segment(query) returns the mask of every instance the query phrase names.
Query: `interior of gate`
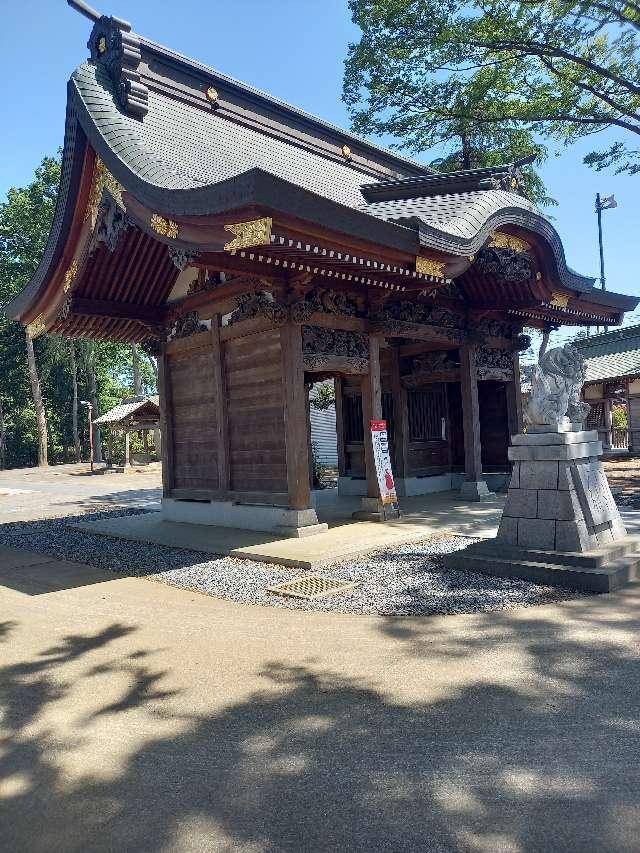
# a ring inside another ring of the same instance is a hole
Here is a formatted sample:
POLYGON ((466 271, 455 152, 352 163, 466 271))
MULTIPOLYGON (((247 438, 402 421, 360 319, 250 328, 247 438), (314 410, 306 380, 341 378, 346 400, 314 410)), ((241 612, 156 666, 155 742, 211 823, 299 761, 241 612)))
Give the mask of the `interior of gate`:
MULTIPOLYGON (((386 346, 380 352, 382 416, 387 422, 395 478, 400 494, 417 494, 456 488, 465 472, 464 435, 459 353, 457 349, 413 353, 411 345, 398 347, 386 346)), ((357 376, 343 376, 335 379, 339 474, 340 490, 346 494, 363 494, 366 471, 361 379, 357 376)), ((517 415, 511 411, 510 401, 515 396, 514 377, 499 379, 486 379, 478 382, 478 392, 481 450, 483 472, 506 475, 510 470, 507 455, 510 431, 517 431, 517 415)))

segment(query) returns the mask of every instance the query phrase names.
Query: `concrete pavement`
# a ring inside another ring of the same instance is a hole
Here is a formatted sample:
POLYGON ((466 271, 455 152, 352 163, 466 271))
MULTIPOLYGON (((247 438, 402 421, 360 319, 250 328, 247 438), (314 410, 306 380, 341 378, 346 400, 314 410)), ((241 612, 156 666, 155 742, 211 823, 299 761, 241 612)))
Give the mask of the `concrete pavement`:
POLYGON ((619 594, 527 609, 428 619, 367 617, 242 606, 139 579, 116 577, 93 568, 5 550, 0 555, 0 819, 2 848, 17 853, 109 851, 291 851, 580 851, 637 851, 640 834, 640 584, 619 594))

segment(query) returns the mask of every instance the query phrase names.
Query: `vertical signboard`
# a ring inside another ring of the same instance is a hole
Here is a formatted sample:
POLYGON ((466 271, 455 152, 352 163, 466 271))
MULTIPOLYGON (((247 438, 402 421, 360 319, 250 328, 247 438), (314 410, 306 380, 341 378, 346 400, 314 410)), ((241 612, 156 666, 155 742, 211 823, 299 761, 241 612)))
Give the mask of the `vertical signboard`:
POLYGON ((391 465, 386 420, 371 420, 370 424, 373 453, 381 501, 383 506, 397 504, 397 498, 391 465))

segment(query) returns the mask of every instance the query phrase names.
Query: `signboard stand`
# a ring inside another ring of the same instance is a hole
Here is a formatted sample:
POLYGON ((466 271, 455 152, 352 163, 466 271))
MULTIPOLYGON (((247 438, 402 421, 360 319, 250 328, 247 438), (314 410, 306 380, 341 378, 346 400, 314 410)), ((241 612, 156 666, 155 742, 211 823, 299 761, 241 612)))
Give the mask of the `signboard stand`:
POLYGON ((371 420, 370 424, 373 454, 376 471, 381 507, 381 514, 384 521, 389 521, 389 517, 400 518, 400 512, 391 465, 386 420, 371 420))

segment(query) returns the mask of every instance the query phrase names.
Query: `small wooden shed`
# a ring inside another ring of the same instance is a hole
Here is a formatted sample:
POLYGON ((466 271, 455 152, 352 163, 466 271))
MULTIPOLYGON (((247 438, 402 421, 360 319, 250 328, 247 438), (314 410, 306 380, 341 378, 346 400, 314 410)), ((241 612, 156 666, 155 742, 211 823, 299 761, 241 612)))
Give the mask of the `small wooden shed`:
POLYGON ((98 427, 108 427, 109 431, 108 440, 108 465, 113 466, 113 434, 123 432, 125 441, 124 467, 134 464, 131 451, 130 437, 131 433, 140 432, 142 436, 144 451, 142 460, 135 460, 136 463, 147 464, 152 461, 149 442, 149 431, 154 433, 153 442, 157 457, 160 458, 160 408, 158 396, 138 396, 124 399, 120 404, 93 421, 94 425, 98 427))

